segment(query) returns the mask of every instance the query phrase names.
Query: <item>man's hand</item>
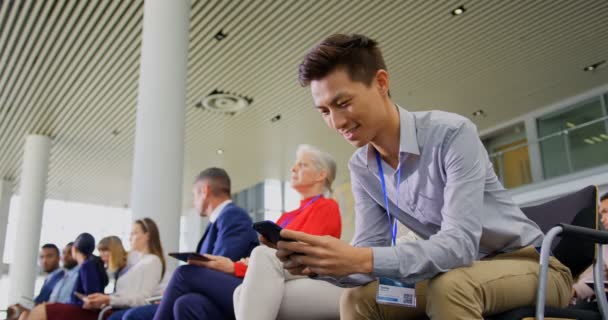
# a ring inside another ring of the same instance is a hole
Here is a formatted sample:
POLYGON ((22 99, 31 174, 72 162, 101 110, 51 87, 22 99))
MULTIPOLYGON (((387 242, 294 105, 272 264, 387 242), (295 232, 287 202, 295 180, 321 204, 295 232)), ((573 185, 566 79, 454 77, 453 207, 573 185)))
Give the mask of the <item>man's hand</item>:
POLYGON ((222 256, 218 256, 207 254, 203 255, 211 260, 209 261, 205 261, 193 259, 188 259, 188 264, 195 265, 230 274, 234 274, 234 262, 230 259, 222 256))
POLYGON ((284 268, 294 275, 311 275, 315 274, 333 276, 339 277, 357 273, 371 273, 373 269, 373 256, 371 248, 362 248, 354 247, 340 240, 330 236, 317 236, 306 234, 306 233, 283 229, 281 233, 282 238, 297 240, 293 242, 279 241, 278 246, 277 256, 284 264, 284 268))
POLYGON ((241 263, 247 266, 248 266, 249 261, 249 257, 245 258, 241 258, 239 261, 239 263, 241 263))
POLYGON ((277 246, 266 239, 264 236, 260 235, 259 236, 259 240, 262 244, 274 249, 277 249, 277 246))
POLYGON ((83 308, 92 310, 97 309, 101 309, 110 304, 110 299, 109 295, 107 295, 99 293, 95 293, 85 297, 83 300, 84 301, 83 308))

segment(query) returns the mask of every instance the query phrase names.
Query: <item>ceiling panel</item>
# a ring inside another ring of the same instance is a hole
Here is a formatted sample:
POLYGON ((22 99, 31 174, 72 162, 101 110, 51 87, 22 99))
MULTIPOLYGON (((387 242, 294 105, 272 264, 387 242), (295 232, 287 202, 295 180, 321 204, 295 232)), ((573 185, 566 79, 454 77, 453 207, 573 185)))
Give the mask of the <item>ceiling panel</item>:
MULTIPOLYGON (((317 145, 335 155, 339 165, 338 182, 348 180, 346 163, 354 149, 325 126, 314 109, 308 90, 297 84, 297 66, 307 49, 328 34, 339 32, 366 34, 379 41, 384 52, 391 77, 391 92, 396 102, 412 110, 443 109, 469 116, 476 109, 484 109, 488 117, 475 120, 480 128, 487 128, 527 112, 608 82, 606 68, 591 73, 581 72, 584 65, 608 59, 608 2, 604 0, 570 1, 466 1, 466 13, 455 18, 449 12, 463 3, 452 1, 281 1, 261 0, 249 1, 192 1, 187 92, 184 182, 184 204, 189 204, 189 186, 194 175, 208 166, 223 166, 231 173, 236 191, 265 179, 286 177, 297 145, 303 143, 317 145), (235 115, 213 113, 195 107, 198 102, 214 90, 227 91, 254 98, 250 108, 235 115), (213 36, 221 30, 228 36, 219 42, 213 36), (273 123, 269 120, 277 114, 281 114, 281 121, 273 123), (224 149, 224 155, 217 155, 216 149, 224 149)), ((136 108, 142 25, 143 1, 84 1, 52 0, 46 1, 0 1, 0 171, 0 177, 14 180, 17 191, 24 140, 27 134, 45 134, 53 137, 48 191, 49 197, 117 206, 128 206, 136 108)))

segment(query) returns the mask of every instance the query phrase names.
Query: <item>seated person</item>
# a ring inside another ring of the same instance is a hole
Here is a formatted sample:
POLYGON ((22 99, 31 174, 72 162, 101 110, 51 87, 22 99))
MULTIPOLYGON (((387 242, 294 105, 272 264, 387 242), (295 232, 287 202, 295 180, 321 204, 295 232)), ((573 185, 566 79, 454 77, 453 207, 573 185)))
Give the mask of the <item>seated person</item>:
POLYGON ((59 266, 60 254, 58 247, 53 244, 46 244, 42 246, 39 261, 44 272, 48 274, 38 296, 33 300, 37 304, 49 301, 52 290, 58 282, 63 276, 64 272, 59 266))
MULTIPOLYGON (((274 256, 273 249, 264 246, 255 248, 249 267, 246 259, 236 262, 226 257, 207 255, 212 261, 191 261, 192 266, 175 275, 167 290, 155 319, 234 319, 233 301, 234 289, 242 282, 241 278, 247 273, 246 277, 250 282, 243 291, 243 302, 248 303, 264 303, 255 305, 247 305, 243 308, 256 309, 251 313, 247 314, 247 318, 256 317, 267 319, 275 319, 284 295, 289 296, 292 288, 306 288, 312 290, 328 290, 322 294, 315 293, 325 298, 318 310, 330 310, 330 314, 338 317, 338 305, 340 294, 340 289, 329 284, 303 278, 291 277, 283 273, 279 262, 274 256), (307 283, 321 284, 310 288, 307 283), (194 283, 189 279, 205 279, 194 283), (289 281, 293 281, 293 286, 285 285, 289 281), (259 295, 255 299, 252 295, 259 295)), ((329 191, 335 176, 335 161, 328 155, 308 146, 301 146, 298 151, 297 160, 292 169, 292 185, 300 194, 302 199, 300 208, 282 215, 278 222, 281 226, 315 234, 339 237, 341 233, 341 222, 338 204, 333 200, 324 198, 323 194, 329 191)), ((295 290, 290 294, 305 293, 301 290, 295 290)), ((303 310, 298 308, 292 315, 303 310)), ((306 310, 309 316, 311 310, 306 310)))
POLYGON ((52 292, 48 302, 51 303, 69 303, 71 300, 71 296, 78 277, 79 268, 78 263, 72 255, 72 248, 74 243, 70 241, 64 248, 62 252, 62 264, 64 272, 64 275, 61 280, 57 283, 52 292))
MULTIPOLYGON (((197 246, 196 251, 201 254, 209 254, 226 257, 233 261, 249 256, 251 250, 259 244, 256 234, 252 227, 252 221, 246 211, 232 203, 230 198, 231 192, 230 178, 225 170, 220 168, 208 168, 200 173, 196 178, 193 185, 193 203, 194 207, 201 217, 209 217, 209 223, 202 237, 197 246)), ((186 281, 200 282, 206 280, 205 269, 194 265, 187 265, 177 268, 170 281, 169 287, 174 283, 180 283, 186 276, 186 281)), ((159 307, 158 303, 130 309, 123 315, 122 320, 151 320, 159 307)), ((167 288, 161 301, 173 296, 176 292, 167 288)), ((164 307, 172 310, 172 304, 164 307)), ((189 297, 185 294, 184 298, 189 297)))
MULTIPOLYGON (((586 283, 593 283, 593 266, 591 266, 583 272, 579 277, 577 282, 573 285, 573 299, 576 308, 583 309, 593 310, 597 311, 598 309, 597 303, 595 299, 595 291, 586 283)), ((605 193, 600 199, 599 213, 600 213, 601 220, 604 230, 608 230, 608 193, 605 193)), ((604 281, 608 280, 606 276, 608 269, 608 245, 603 245, 603 257, 604 281)))
MULTIPOLYGON (((83 299, 84 305, 80 308, 73 305, 62 310, 62 316, 67 319, 93 320, 97 319, 100 310, 108 306, 118 309, 145 305, 145 299, 151 296, 160 282, 165 271, 165 264, 163 251, 157 226, 153 220, 149 218, 140 219, 133 223, 130 239, 133 250, 140 252, 141 256, 137 263, 130 267, 117 279, 115 292, 110 295, 99 293, 90 294, 83 299)), ((121 319, 123 313, 119 310, 108 319, 121 319)))
MULTIPOLYGON (((59 266, 60 256, 58 247, 54 244, 45 244, 40 248, 39 259, 39 263, 42 270, 47 276, 39 293, 32 301, 37 305, 48 301, 54 288, 64 275, 64 271, 59 266)), ((16 304, 8 307, 8 319, 22 319, 29 314, 29 310, 24 307, 20 304, 16 304)))
POLYGON ((90 233, 82 233, 76 239, 72 247, 72 255, 79 265, 78 275, 68 303, 51 303, 39 305, 33 309, 29 317, 30 320, 49 319, 67 319, 63 315, 63 311, 71 309, 74 306, 81 307, 83 303, 74 293, 79 293, 85 295, 103 292, 103 288, 107 285, 108 279, 102 261, 97 257, 92 254, 95 248, 95 239, 90 233))
POLYGON ((97 248, 99 252, 100 257, 103 262, 110 280, 111 291, 115 293, 117 279, 124 274, 127 270, 128 254, 124 248, 121 240, 116 236, 107 236, 109 237, 102 238, 98 244, 97 248))
MULTIPOLYGON (((314 104, 325 123, 357 149, 349 161, 352 189, 355 202, 355 230, 352 245, 330 237, 321 237, 291 230, 282 230, 281 236, 295 241, 279 241, 277 255, 291 274, 306 275, 348 287, 341 296, 340 319, 414 319, 425 316, 435 319, 479 319, 516 308, 535 305, 539 265, 537 248, 541 246, 543 234, 539 227, 524 215, 497 178, 474 124, 468 119, 453 113, 438 111, 411 112, 393 103, 390 93, 390 78, 379 47, 375 41, 363 35, 335 34, 324 39, 307 53, 299 67, 299 80, 304 87, 309 85, 314 104), (421 236, 422 240, 395 244, 395 220, 421 236)), ((548 263, 547 306, 564 307, 570 301, 572 282, 571 271, 553 256, 548 263)))
MULTIPOLYGON (((236 319, 258 320, 277 319, 339 319, 339 301, 342 289, 326 282, 309 279, 308 277, 294 276, 284 270, 275 253, 274 245, 262 240, 267 246, 260 246, 254 249, 246 267, 242 267, 242 263, 235 263, 233 268, 237 276, 245 274, 243 282, 234 292, 233 300, 236 319)), ((297 160, 291 171, 291 185, 301 196, 301 205, 299 209, 283 214, 276 223, 287 229, 296 230, 315 235, 328 235, 340 239, 341 229, 341 219, 338 205, 334 200, 319 196, 331 191, 331 186, 336 174, 336 165, 331 156, 307 145, 301 145, 297 151, 297 160)), ((226 272, 232 270, 227 268, 226 272)))

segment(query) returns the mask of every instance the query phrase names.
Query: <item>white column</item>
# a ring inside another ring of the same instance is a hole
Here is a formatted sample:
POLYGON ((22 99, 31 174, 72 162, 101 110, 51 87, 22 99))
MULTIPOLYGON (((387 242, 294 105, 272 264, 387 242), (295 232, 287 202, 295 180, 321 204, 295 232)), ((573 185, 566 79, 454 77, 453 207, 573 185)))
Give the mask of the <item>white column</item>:
POLYGON ((165 252, 176 251, 179 246, 179 233, 182 198, 182 189, 185 113, 190 4, 190 0, 146 0, 144 4, 143 32, 133 166, 131 206, 134 219, 149 217, 155 220, 159 228, 162 242, 165 252))
POLYGON ((4 263, 3 259, 5 248, 5 242, 7 231, 8 218, 12 193, 12 183, 6 180, 0 180, 0 263, 0 277, 4 271, 4 263))
POLYGON ((26 138, 21 173, 19 190, 20 200, 20 209, 17 219, 17 230, 9 273, 9 303, 18 302, 21 296, 33 297, 35 283, 38 249, 40 238, 43 208, 45 199, 51 143, 51 139, 47 136, 37 135, 31 135, 26 138))

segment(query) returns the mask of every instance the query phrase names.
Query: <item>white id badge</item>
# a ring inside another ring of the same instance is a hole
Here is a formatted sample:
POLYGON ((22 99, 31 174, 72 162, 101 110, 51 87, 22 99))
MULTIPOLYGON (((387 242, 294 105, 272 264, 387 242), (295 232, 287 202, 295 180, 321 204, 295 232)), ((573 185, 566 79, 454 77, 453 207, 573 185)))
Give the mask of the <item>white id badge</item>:
POLYGON ((408 284, 392 279, 382 277, 384 278, 379 278, 379 286, 376 300, 378 303, 408 307, 416 307, 416 303, 415 284, 408 284))

